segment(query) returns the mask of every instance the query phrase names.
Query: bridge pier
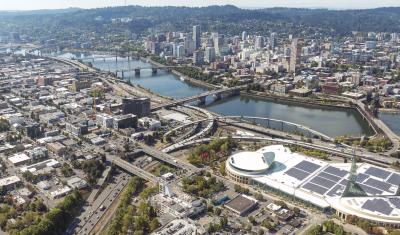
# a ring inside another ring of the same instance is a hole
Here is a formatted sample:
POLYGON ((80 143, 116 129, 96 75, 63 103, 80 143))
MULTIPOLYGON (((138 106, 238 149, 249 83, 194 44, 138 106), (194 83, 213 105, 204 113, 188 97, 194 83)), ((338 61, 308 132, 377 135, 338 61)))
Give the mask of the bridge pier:
POLYGON ((140 68, 137 68, 133 71, 135 71, 135 75, 138 76, 140 76, 140 68))
POLYGON ((124 71, 122 69, 121 74, 122 78, 124 78, 124 71))
POLYGON ((198 101, 200 105, 204 105, 206 102, 206 96, 198 98, 198 101))
POLYGON ((232 96, 240 95, 240 89, 235 89, 233 90, 232 91, 232 96))
POLYGON ((152 68, 152 74, 157 74, 158 70, 157 68, 152 68))
POLYGON ((220 93, 215 94, 213 96, 215 101, 220 100, 222 98, 222 94, 220 93))

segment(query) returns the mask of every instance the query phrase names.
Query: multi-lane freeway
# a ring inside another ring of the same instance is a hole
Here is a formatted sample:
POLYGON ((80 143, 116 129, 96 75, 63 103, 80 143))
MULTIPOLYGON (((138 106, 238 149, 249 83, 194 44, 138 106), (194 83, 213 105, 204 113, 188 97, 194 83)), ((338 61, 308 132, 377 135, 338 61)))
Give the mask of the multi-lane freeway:
POLYGON ((129 181, 130 177, 127 173, 121 173, 113 178, 114 180, 107 185, 107 186, 96 199, 93 203, 88 205, 83 208, 84 211, 68 229, 65 234, 80 234, 84 235, 87 234, 91 234, 94 228, 101 218, 105 213, 113 202, 118 196, 122 191, 129 181))

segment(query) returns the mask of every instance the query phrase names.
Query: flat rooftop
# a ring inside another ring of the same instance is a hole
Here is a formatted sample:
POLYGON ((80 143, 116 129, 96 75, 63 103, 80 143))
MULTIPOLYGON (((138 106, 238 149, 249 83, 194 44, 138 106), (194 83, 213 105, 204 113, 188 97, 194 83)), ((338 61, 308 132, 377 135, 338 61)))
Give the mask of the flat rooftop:
POLYGON ((261 187, 264 185, 276 189, 322 208, 327 208, 331 207, 355 215, 373 220, 394 223, 400 223, 397 216, 400 216, 400 196, 396 195, 400 184, 400 174, 392 169, 378 167, 367 163, 357 163, 357 177, 356 182, 360 187, 365 195, 361 197, 342 197, 348 182, 350 175, 351 163, 330 163, 295 153, 291 153, 290 150, 281 145, 265 147, 257 151, 275 151, 275 161, 271 168, 263 175, 258 175, 253 178, 253 182, 261 187))
POLYGON ((238 195, 238 196, 231 200, 227 203, 226 202, 225 207, 234 211, 239 214, 242 214, 246 212, 256 205, 257 203, 257 201, 248 197, 244 195, 238 195))

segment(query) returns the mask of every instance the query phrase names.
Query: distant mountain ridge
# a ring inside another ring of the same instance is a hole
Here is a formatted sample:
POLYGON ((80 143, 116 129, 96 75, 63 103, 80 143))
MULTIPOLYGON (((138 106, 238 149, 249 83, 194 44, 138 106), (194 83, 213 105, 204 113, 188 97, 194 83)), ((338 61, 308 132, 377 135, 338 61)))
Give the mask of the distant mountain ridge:
POLYGON ((301 34, 305 29, 312 33, 322 33, 334 36, 348 35, 353 31, 400 32, 400 7, 390 7, 360 10, 336 10, 320 9, 286 8, 244 9, 232 5, 216 6, 204 7, 154 7, 134 6, 112 7, 92 9, 83 9, 75 8, 52 10, 45 10, 14 12, 0 12, 0 33, 6 33, 12 31, 30 31, 34 38, 53 34, 55 38, 63 37, 61 33, 70 32, 79 35, 85 32, 112 33, 130 32, 139 33, 145 33, 149 31, 190 31, 192 25, 200 24, 204 30, 220 32, 226 34, 238 34, 245 30, 249 33, 265 35, 271 32, 301 34), (129 17, 133 21, 125 23, 111 23, 111 19, 129 17))

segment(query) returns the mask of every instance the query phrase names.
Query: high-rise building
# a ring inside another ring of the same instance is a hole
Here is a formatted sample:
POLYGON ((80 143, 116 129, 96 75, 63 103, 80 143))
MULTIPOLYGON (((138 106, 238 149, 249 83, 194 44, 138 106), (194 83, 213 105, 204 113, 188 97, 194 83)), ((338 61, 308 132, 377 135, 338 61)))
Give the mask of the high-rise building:
POLYGON ((248 32, 244 31, 242 33, 242 41, 248 40, 247 39, 247 33, 248 32))
POLYGON ((213 47, 207 47, 205 51, 205 53, 204 60, 209 63, 215 62, 215 48, 213 47))
POLYGON ((21 41, 20 34, 16 32, 11 32, 10 35, 11 42, 17 43, 21 41))
POLYGON ((215 37, 214 38, 214 42, 215 54, 219 56, 222 56, 224 53, 225 47, 224 49, 225 45, 225 40, 224 35, 220 34, 219 34, 215 37))
POLYGON ((193 54, 193 63, 196 65, 200 65, 204 64, 204 55, 203 51, 198 51, 200 50, 196 51, 193 54))
POLYGON ((200 25, 196 25, 194 26, 193 27, 193 38, 195 49, 196 49, 200 48, 201 44, 201 29, 200 25))
POLYGON ((270 44, 271 50, 275 51, 273 50, 275 49, 277 42, 277 33, 271 33, 269 42, 270 44))
POLYGON ((185 55, 185 47, 182 45, 178 45, 177 47, 177 51, 176 56, 179 58, 183 58, 185 55))
POLYGON ((292 44, 290 49, 291 53, 290 60, 289 68, 289 72, 295 74, 296 72, 296 68, 298 68, 300 64, 301 54, 301 47, 299 44, 299 40, 300 39, 296 38, 292 40, 292 44))
POLYGON ((257 50, 261 50, 264 46, 264 38, 261 36, 256 36, 254 44, 254 48, 257 50))
POLYGON ((191 37, 188 37, 184 39, 184 43, 185 55, 187 56, 191 56, 195 50, 195 43, 192 39, 191 37))
POLYGON ((148 98, 123 98, 122 101, 122 106, 123 114, 135 114, 136 116, 141 117, 148 116, 150 113, 150 99, 148 98))

